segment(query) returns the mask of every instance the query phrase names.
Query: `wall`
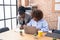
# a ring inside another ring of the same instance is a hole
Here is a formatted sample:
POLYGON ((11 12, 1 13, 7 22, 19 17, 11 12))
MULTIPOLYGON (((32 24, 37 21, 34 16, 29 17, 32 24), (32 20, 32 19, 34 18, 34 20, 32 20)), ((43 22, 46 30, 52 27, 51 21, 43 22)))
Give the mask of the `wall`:
POLYGON ((22 4, 22 6, 28 6, 29 4, 29 0, 18 0, 17 4, 19 8, 22 4))
MULTIPOLYGON (((60 16, 60 13, 53 13, 52 10, 53 7, 52 2, 54 0, 33 0, 33 4, 34 3, 37 4, 38 8, 39 9, 43 11, 44 15, 44 17, 47 21, 49 25, 49 28, 52 29, 57 29, 58 25, 57 22, 58 24, 58 16, 60 16)), ((31 1, 32 1, 32 0, 31 0, 31 1)))
POLYGON ((18 9, 20 5, 21 7, 21 0, 19 0, 17 1, 18 9))

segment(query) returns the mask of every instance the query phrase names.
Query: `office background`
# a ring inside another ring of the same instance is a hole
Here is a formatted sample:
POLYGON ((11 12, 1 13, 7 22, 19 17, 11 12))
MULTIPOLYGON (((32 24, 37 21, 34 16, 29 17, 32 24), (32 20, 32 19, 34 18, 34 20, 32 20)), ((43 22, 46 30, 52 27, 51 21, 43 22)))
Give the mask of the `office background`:
MULTIPOLYGON (((44 15, 44 19, 46 19, 49 25, 49 28, 52 29, 57 29, 58 27, 58 21, 59 23, 58 19, 60 15, 60 0, 37 0, 39 1, 35 0, 0 0, 0 28, 7 27, 9 27, 11 29, 15 27, 16 27, 17 23, 17 16, 18 10, 17 12, 18 7, 22 5, 26 7, 27 6, 34 6, 34 5, 38 7, 38 9, 41 9, 43 11, 44 15), (23 2, 24 2, 24 3, 23 4, 23 2), (17 7, 17 5, 18 5, 18 6, 17 7)), ((59 25, 59 27, 60 27, 60 26, 59 25)))
MULTIPOLYGON (((44 15, 44 19, 46 19, 49 25, 49 28, 52 29, 58 29, 58 24, 59 20, 58 22, 58 17, 60 17, 60 0, 37 0, 39 1, 35 0, 23 0, 25 1, 24 4, 22 2, 24 1, 20 0, 18 1, 19 5, 18 3, 19 7, 21 5, 27 6, 30 5, 34 6, 32 5, 35 5, 39 8, 37 9, 41 9, 43 11, 44 15)), ((60 26, 59 25, 59 27, 60 27, 60 26)))
POLYGON ((10 29, 12 29, 16 28, 17 24, 17 0, 0 0, 0 28, 7 27, 10 29))

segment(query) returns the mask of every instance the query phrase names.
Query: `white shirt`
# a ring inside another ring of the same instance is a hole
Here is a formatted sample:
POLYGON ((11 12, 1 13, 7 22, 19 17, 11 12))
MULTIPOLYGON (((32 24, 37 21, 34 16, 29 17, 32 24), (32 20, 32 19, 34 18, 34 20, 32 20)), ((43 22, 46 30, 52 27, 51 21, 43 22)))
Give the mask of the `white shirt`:
POLYGON ((37 28, 37 29, 41 29, 41 31, 48 31, 49 30, 48 25, 48 23, 46 22, 47 21, 42 19, 37 22, 36 21, 32 19, 27 25, 29 26, 33 26, 37 28))

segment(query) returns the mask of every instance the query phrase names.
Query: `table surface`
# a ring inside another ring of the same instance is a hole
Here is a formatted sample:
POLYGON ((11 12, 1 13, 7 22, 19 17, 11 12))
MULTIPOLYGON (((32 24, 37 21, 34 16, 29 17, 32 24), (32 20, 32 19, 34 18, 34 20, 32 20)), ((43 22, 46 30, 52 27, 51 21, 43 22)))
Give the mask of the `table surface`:
MULTIPOLYGON (((37 37, 37 39, 35 39, 35 37, 34 36, 30 34, 25 34, 24 31, 22 36, 21 37, 20 33, 13 30, 8 31, 3 33, 0 33, 0 40, 51 40, 54 38, 44 36, 42 37, 37 37)), ((60 40, 60 39, 56 39, 59 40, 60 40)), ((45 32, 44 34, 46 34, 45 32)))

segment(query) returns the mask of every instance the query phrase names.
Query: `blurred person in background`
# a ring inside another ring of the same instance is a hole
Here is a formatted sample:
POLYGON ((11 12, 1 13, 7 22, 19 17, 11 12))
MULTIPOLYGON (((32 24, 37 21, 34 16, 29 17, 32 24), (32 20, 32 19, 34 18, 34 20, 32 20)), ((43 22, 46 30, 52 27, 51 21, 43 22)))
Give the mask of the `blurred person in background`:
POLYGON ((29 21, 30 21, 32 17, 24 12, 26 11, 24 6, 20 6, 19 9, 19 15, 18 19, 20 27, 20 29, 23 29, 23 25, 27 25, 25 24, 29 23, 29 21))
POLYGON ((28 25, 26 26, 36 27, 36 29, 46 32, 49 30, 47 21, 44 19, 43 18, 43 12, 40 10, 34 10, 32 13, 32 18, 30 22, 26 24, 28 25))

